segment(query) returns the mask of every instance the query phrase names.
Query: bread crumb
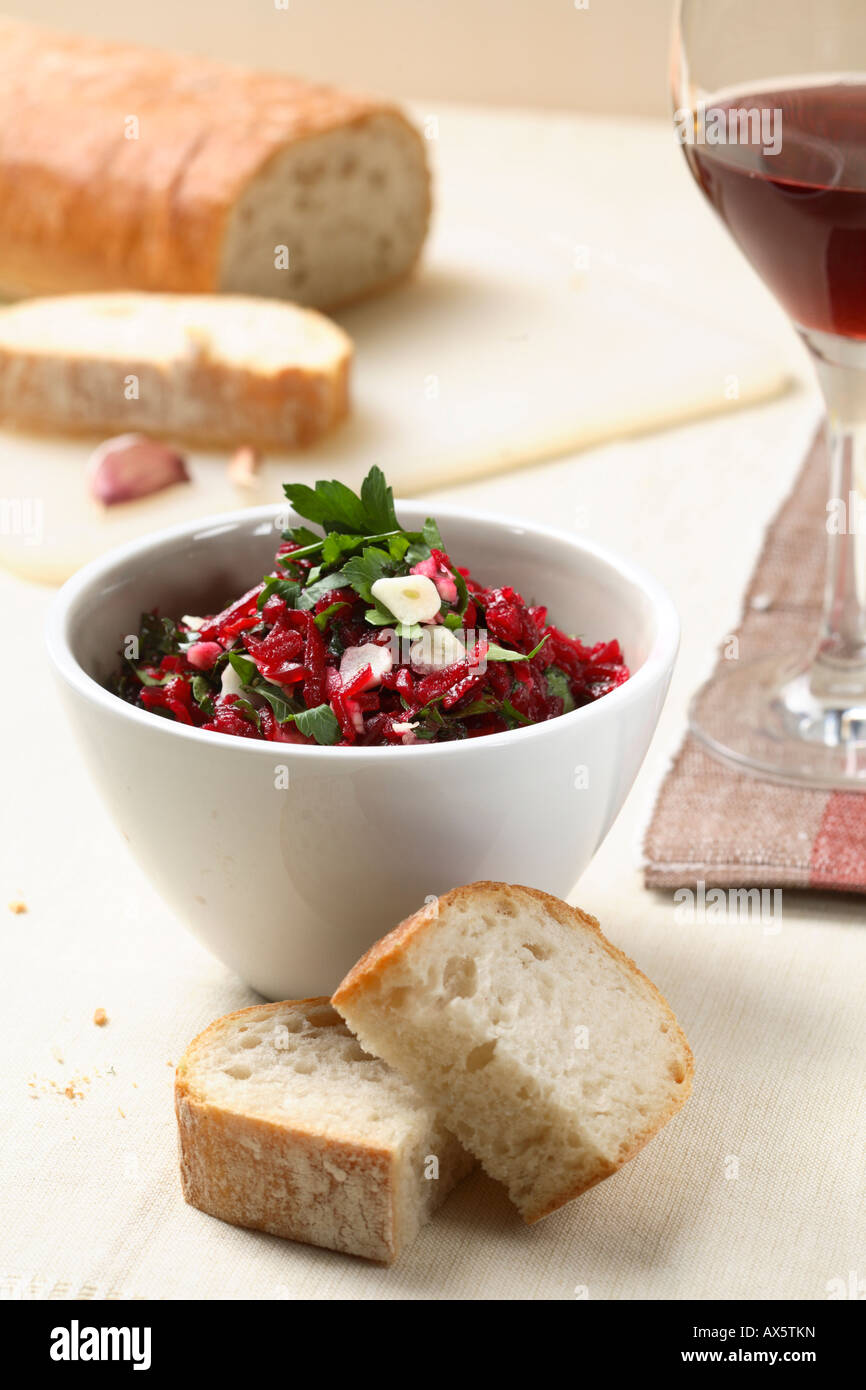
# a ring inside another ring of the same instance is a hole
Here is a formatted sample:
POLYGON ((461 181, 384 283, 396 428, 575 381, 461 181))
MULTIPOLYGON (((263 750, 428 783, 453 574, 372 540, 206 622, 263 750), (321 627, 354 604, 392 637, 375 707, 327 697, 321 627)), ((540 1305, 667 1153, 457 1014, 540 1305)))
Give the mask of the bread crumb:
POLYGON ((65 1097, 76 1102, 83 1099, 85 1093, 83 1088, 92 1084, 90 1075, 75 1075, 66 1082, 52 1078, 38 1078, 27 1082, 32 1098, 37 1099, 42 1095, 52 1094, 65 1097))
POLYGON ((102 1027, 106 1026, 109 1021, 108 1015, 102 1007, 96 1009, 93 1015, 93 1022, 95 1026, 102 1027))
POLYGON ((28 905, 22 900, 11 900, 8 905, 9 909, 13 914, 18 915, 24 914, 28 912, 28 905))

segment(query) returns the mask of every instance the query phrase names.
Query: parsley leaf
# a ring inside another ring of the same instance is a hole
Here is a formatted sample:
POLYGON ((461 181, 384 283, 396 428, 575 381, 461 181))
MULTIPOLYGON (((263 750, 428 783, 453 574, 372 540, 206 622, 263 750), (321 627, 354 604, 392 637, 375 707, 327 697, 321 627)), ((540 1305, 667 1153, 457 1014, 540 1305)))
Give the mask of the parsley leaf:
MULTIPOLYGON (((309 528, 304 526, 298 526, 283 533, 283 539, 292 541, 301 547, 321 543, 321 537, 309 528)), ((292 552, 282 557, 282 562, 290 562, 294 553, 292 552)))
POLYGON ((461 708, 460 713, 460 718, 463 719, 492 712, 497 708, 496 702, 488 697, 482 697, 475 700, 468 705, 461 708))
POLYGON ((530 653, 526 654, 506 649, 494 643, 489 643, 486 654, 488 660, 507 661, 514 662, 531 660, 538 652, 548 639, 547 633, 530 653))
POLYGON ((238 652, 230 651, 228 655, 229 663, 240 678, 243 685, 249 686, 258 674, 257 667, 251 658, 238 652))
POLYGON ((457 591, 457 600, 453 607, 453 611, 462 617, 465 613, 468 606, 469 598, 468 588, 463 576, 455 567, 451 571, 457 591))
MULTIPOLYGON (((250 695, 264 699, 270 707, 279 723, 286 723, 298 717, 283 689, 261 677, 254 662, 247 655, 237 652, 228 652, 228 660, 242 681, 244 688, 250 695)), ((258 722, 255 707, 247 700, 241 699, 237 702, 258 722)))
POLYGON ((157 654, 166 655, 177 655, 180 649, 181 636, 175 622, 166 617, 161 617, 153 613, 144 613, 141 618, 139 641, 141 655, 146 664, 157 664, 151 657, 157 654))
POLYGON ((381 468, 374 465, 370 470, 361 486, 361 500, 363 504, 368 525, 368 534, 400 529, 395 513, 392 487, 388 486, 381 468))
POLYGON ((283 691, 277 686, 265 680, 258 680, 251 688, 255 694, 260 696, 267 702, 278 722, 282 724, 288 722, 294 718, 294 712, 283 691))
POLYGON ((331 604, 314 617, 314 621, 316 626, 320 632, 324 633, 332 616, 342 608, 347 608, 350 606, 346 600, 340 600, 331 604))
MULTIPOLYGON (((363 537, 401 530, 395 512, 393 494, 380 468, 373 466, 361 484, 360 497, 339 480, 318 480, 313 488, 303 484, 284 484, 284 492, 294 511, 300 516, 321 526, 325 531, 363 537)), ((300 539, 302 532, 304 545, 313 543, 316 538, 305 528, 297 528, 292 533, 293 538, 300 539)))
POLYGON ((245 713, 250 722, 254 724, 257 729, 260 729, 257 710, 249 701, 241 697, 237 697, 232 708, 241 710, 245 713))
POLYGON ((301 590, 300 583, 279 578, 275 576, 268 576, 265 581, 265 586, 258 598, 256 606, 258 611, 261 611, 268 599, 275 595, 284 599, 288 607, 295 609, 298 605, 298 600, 301 590))
POLYGON ((420 533, 417 533, 405 556, 406 563, 411 566, 430 557, 433 548, 444 550, 444 544, 436 521, 432 518, 427 518, 420 533))
POLYGON ((341 735, 340 726, 329 704, 323 704, 300 712, 295 717, 295 725, 302 734, 313 737, 319 745, 332 745, 340 739, 341 735))
POLYGON ((394 563, 388 553, 376 547, 365 547, 361 556, 349 558, 342 572, 346 581, 361 597, 378 608, 383 606, 377 604, 371 591, 372 584, 382 577, 393 573, 394 563))
POLYGON ((331 572, 308 584, 301 590, 297 605, 299 609, 307 610, 312 609, 319 600, 328 593, 347 586, 348 580, 345 569, 331 572))
POLYGON ((544 673, 550 697, 560 697, 564 703, 563 713, 567 713, 576 708, 575 701, 571 692, 570 683, 566 673, 556 666, 547 667, 544 673))
POLYGON ((323 527, 326 531, 365 532, 366 510, 363 501, 343 483, 337 480, 318 480, 313 489, 304 484, 284 484, 284 492, 293 509, 298 515, 323 527))
POLYGON ((388 538, 388 549, 392 559, 399 564, 403 560, 409 547, 409 538, 404 534, 398 534, 388 538))
POLYGON ((396 621, 393 614, 377 604, 378 605, 365 611, 365 620, 368 624, 381 627, 394 625, 396 621))
POLYGON ((214 712, 213 691, 209 681, 204 675, 198 674, 193 677, 191 686, 193 699, 202 711, 211 717, 214 712))
POLYGON ((345 551, 357 548, 362 542, 362 538, 356 535, 346 535, 336 532, 330 532, 325 538, 321 546, 321 565, 329 566, 335 563, 345 551))
POLYGON ((522 726, 531 725, 534 721, 515 708, 509 699, 504 699, 502 706, 502 711, 513 723, 522 726))

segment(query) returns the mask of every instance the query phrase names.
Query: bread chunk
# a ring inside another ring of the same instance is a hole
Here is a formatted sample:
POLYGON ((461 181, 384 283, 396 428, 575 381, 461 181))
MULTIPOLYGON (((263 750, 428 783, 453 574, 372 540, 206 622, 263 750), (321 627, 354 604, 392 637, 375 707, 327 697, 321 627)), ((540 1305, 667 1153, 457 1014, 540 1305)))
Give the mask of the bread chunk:
POLYGON ((474 1163, 411 1084, 362 1049, 326 997, 255 1006, 218 1019, 189 1045, 177 1068, 175 1095, 183 1195, 188 1203, 229 1223, 387 1263, 412 1243, 420 1228, 474 1163))
POLYGON ((492 1177, 502 1182, 527 1223, 537 1221, 617 1170, 655 1134, 688 1098, 693 1068, 692 1053, 672 1011, 653 984, 602 935, 597 920, 553 897, 526 887, 484 882, 454 889, 407 920, 370 949, 339 986, 332 1001, 365 1046, 410 1079, 492 1177))

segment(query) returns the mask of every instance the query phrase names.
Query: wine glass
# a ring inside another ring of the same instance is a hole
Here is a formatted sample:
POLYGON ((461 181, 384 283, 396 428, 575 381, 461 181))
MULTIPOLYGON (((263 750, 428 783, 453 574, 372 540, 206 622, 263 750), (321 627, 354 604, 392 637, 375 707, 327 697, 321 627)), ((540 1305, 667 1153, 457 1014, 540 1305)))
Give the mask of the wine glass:
POLYGON ((690 710, 690 728, 710 751, 738 769, 775 780, 817 787, 866 790, 866 0, 680 0, 672 49, 675 120, 693 176, 749 260, 784 307, 811 354, 828 412, 830 483, 827 517, 820 520, 828 551, 823 613, 809 650, 791 651, 782 639, 774 656, 737 662, 697 693, 690 710))

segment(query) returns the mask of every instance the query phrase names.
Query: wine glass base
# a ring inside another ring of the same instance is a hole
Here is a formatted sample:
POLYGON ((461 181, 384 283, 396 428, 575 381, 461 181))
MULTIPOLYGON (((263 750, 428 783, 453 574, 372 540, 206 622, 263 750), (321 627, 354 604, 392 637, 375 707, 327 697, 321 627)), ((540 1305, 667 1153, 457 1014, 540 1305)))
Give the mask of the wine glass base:
POLYGON ((766 658, 750 661, 736 661, 696 693, 689 710, 690 730, 710 753, 733 769, 766 780, 805 787, 866 792, 866 694, 861 687, 862 672, 846 691, 844 674, 786 659, 766 658))

